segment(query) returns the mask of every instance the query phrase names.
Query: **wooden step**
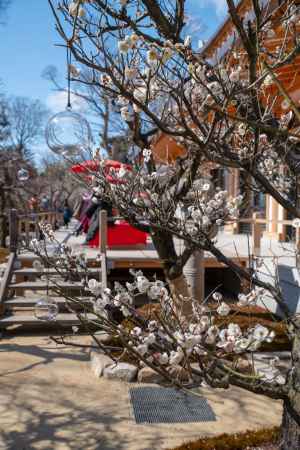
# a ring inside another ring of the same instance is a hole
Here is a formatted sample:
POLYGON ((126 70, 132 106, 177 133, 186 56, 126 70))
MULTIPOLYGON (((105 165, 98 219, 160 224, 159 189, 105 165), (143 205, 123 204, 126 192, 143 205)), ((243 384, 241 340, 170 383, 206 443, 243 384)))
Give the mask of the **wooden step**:
MULTIPOLYGON (((39 257, 32 253, 27 253, 23 254, 19 254, 17 258, 17 262, 18 260, 22 266, 22 267, 31 268, 34 261, 39 260, 39 257)), ((100 263, 98 259, 97 261, 97 253, 95 250, 95 255, 88 255, 86 261, 87 259, 87 264, 89 268, 95 268, 100 270, 100 263)), ((108 270, 114 269, 115 263, 111 258, 108 258, 107 261, 108 270)), ((48 261, 56 261, 57 259, 50 256, 48 261)), ((112 259, 116 260, 114 259, 119 259, 119 253, 117 256, 112 259)), ((121 253, 122 255, 122 250, 121 253)))
POLYGON ((80 290, 87 293, 85 295, 90 295, 90 291, 85 291, 84 288, 80 282, 74 282, 57 280, 55 283, 50 281, 49 283, 42 281, 29 281, 17 283, 11 283, 9 286, 10 289, 32 290, 33 291, 38 290, 42 290, 53 289, 58 288, 66 290, 80 290))
MULTIPOLYGON (((34 298, 26 297, 22 297, 18 296, 20 297, 15 297, 4 302, 4 307, 7 308, 17 308, 34 307, 41 297, 34 298)), ((59 307, 67 304, 67 300, 62 297, 54 297, 50 296, 51 300, 53 300, 59 307)), ((85 297, 76 297, 76 300, 83 304, 84 305, 90 304, 89 298, 85 297)), ((73 306, 77 306, 77 304, 70 302, 69 303, 73 306)))
MULTIPOLYGON (((62 270, 58 273, 54 268, 47 269, 42 271, 39 271, 33 268, 29 267, 30 268, 26 268, 18 269, 13 271, 13 274, 20 276, 32 276, 36 275, 37 276, 49 274, 50 275, 59 275, 59 273, 64 274, 70 273, 70 271, 62 270)), ((90 275, 96 276, 100 276, 101 272, 100 268, 88 268, 87 272, 83 270, 80 271, 74 270, 74 274, 78 274, 83 275, 87 273, 90 275)))
MULTIPOLYGON (((5 317, 0 318, 0 328, 3 328, 14 325, 45 325, 49 326, 66 325, 80 325, 81 323, 76 314, 68 313, 61 313, 57 315, 57 316, 55 321, 43 321, 39 320, 32 315, 13 315, 5 317)), ((82 314, 83 318, 90 320, 96 319, 95 315, 91 313, 87 314, 82 314)))

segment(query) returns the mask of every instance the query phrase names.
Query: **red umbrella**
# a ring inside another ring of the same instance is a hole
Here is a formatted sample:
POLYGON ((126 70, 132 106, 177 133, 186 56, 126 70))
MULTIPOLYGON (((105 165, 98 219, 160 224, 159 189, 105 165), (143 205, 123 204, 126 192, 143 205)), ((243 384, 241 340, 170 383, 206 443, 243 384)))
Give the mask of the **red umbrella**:
MULTIPOLYGON (((114 183, 121 183, 125 181, 118 179, 114 176, 122 167, 127 170, 132 171, 132 166, 127 164, 122 163, 118 161, 112 160, 104 160, 105 164, 103 168, 106 176, 107 181, 114 183)), ((72 166, 70 170, 75 173, 81 173, 85 174, 91 172, 98 172, 100 164, 100 160, 88 160, 78 164, 72 166)), ((102 159, 101 163, 103 163, 102 159)))

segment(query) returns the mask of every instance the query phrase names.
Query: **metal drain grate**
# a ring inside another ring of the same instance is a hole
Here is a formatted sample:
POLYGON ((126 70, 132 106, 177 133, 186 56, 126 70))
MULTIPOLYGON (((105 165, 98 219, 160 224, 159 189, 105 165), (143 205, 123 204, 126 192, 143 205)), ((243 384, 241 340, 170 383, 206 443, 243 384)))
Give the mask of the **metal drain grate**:
POLYGON ((205 398, 182 392, 173 388, 149 387, 142 387, 132 388, 129 390, 131 402, 136 423, 180 423, 199 422, 216 421, 215 414, 205 398))

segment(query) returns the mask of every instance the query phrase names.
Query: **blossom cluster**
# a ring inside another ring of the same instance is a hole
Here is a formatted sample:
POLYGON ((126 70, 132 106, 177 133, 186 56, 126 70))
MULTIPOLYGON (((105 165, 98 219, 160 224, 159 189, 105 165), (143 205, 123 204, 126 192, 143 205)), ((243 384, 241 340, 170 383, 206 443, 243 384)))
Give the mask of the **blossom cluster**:
MULTIPOLYGON (((126 317, 135 316, 134 297, 141 294, 147 295, 150 301, 159 301, 162 307, 162 312, 157 321, 151 320, 143 327, 135 327, 129 334, 130 343, 135 351, 152 362, 156 361, 161 364, 166 365, 180 364, 184 359, 193 356, 203 356, 214 350, 219 356, 233 353, 238 354, 257 351, 263 342, 271 342, 275 336, 274 332, 259 324, 244 331, 236 323, 230 323, 226 326, 215 325, 215 316, 212 309, 207 306, 202 306, 193 301, 194 317, 186 324, 179 324, 177 317, 173 316, 176 306, 164 283, 159 280, 151 281, 140 271, 136 272, 132 271, 134 278, 134 283, 126 283, 126 287, 116 282, 114 290, 108 289, 101 290, 101 283, 94 280, 89 280, 88 288, 96 298, 94 305, 94 311, 98 314, 105 314, 105 306, 109 304, 119 308, 126 317)), ((213 300, 219 302, 216 312, 217 316, 222 317, 229 316, 230 308, 227 303, 221 302, 222 295, 216 292, 212 296, 213 300)), ((262 292, 253 292, 239 297, 240 303, 248 304, 262 292)), ((119 325, 120 332, 125 332, 123 326, 119 325)))

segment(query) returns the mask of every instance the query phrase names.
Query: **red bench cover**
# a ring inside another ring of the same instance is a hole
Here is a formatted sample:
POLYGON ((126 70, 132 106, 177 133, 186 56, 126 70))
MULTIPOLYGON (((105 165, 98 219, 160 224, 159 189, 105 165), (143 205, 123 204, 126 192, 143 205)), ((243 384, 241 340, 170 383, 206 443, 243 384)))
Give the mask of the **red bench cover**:
MULTIPOLYGON (((120 246, 128 246, 140 244, 146 244, 147 237, 147 233, 141 231, 133 227, 125 221, 119 223, 112 226, 108 226, 107 244, 109 247, 120 246)), ((88 242, 90 247, 99 247, 99 233, 96 234, 92 241, 88 242)))

